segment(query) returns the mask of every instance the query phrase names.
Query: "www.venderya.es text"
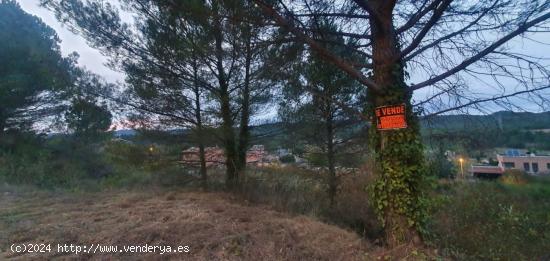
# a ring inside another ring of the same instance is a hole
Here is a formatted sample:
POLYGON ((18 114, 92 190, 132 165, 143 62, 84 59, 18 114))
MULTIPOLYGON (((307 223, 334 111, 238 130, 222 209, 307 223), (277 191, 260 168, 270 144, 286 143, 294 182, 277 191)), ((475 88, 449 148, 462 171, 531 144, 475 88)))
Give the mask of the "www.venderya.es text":
POLYGON ((141 245, 125 245, 121 246, 115 245, 90 244, 86 245, 72 244, 66 244, 22 243, 20 244, 13 244, 10 246, 10 250, 15 253, 50 253, 54 251, 59 253, 76 254, 90 254, 113 253, 157 253, 161 255, 175 253, 190 253, 191 250, 189 246, 185 245, 186 246, 152 245, 147 244, 141 245))

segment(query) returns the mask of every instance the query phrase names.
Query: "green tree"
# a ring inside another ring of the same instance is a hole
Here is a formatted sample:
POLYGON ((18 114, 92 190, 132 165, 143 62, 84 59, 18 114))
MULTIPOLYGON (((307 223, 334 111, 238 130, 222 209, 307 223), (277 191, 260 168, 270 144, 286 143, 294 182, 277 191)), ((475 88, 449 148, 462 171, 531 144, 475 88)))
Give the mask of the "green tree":
POLYGON ((74 54, 68 57, 63 57, 60 52, 59 39, 54 30, 46 25, 38 18, 24 12, 16 1, 8 0, 1 0, 0 5, 0 114, 0 134, 7 129, 28 129, 37 121, 47 116, 60 114, 64 108, 59 101, 67 88, 72 85, 73 80, 72 73, 77 55, 74 54))
POLYGON ((221 131, 218 136, 225 149, 227 185, 238 184, 245 166, 250 137, 250 119, 265 100, 270 90, 267 82, 263 80, 264 56, 262 38, 262 29, 259 12, 247 1, 184 1, 172 2, 148 0, 119 1, 126 11, 137 15, 137 24, 124 23, 116 7, 104 2, 42 0, 42 4, 55 11, 59 19, 84 36, 92 45, 111 57, 111 65, 115 68, 127 72, 130 97, 138 99, 123 102, 140 111, 162 118, 165 125, 182 125, 193 128, 197 134, 204 132, 201 125, 211 123, 221 131))
POLYGON ((108 130, 112 122, 112 115, 105 104, 98 105, 94 98, 88 97, 76 97, 72 99, 70 109, 66 112, 65 116, 67 123, 69 129, 73 131, 76 136, 87 139, 96 137, 108 130))
MULTIPOLYGON (((352 125, 358 124, 359 120, 356 114, 350 113, 348 109, 356 106, 361 99, 361 86, 357 81, 332 64, 326 62, 314 52, 308 52, 306 48, 300 47, 303 51, 301 55, 292 52, 281 56, 288 61, 293 61, 300 64, 294 66, 302 69, 289 71, 290 75, 285 75, 286 80, 283 89, 284 100, 280 104, 279 115, 293 136, 300 142, 304 142, 314 145, 319 148, 319 152, 311 152, 321 154, 324 160, 324 165, 328 170, 328 196, 332 207, 338 188, 338 179, 336 174, 337 154, 342 148, 342 144, 350 140, 354 133, 350 131, 352 125)), ((353 55, 340 45, 346 45, 343 37, 335 35, 321 35, 313 36, 317 39, 322 40, 325 47, 344 57, 361 63, 361 58, 353 55)), ((329 19, 319 21, 319 26, 322 30, 335 32, 336 28, 329 19)), ((283 55, 279 51, 274 55, 283 55)))

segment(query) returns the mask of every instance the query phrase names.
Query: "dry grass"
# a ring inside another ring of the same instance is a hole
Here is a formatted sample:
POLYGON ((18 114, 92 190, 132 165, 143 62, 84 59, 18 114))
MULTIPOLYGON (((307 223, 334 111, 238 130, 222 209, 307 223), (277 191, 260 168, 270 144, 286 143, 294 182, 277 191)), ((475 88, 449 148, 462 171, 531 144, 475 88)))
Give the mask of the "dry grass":
POLYGON ((143 259, 150 260, 164 259, 179 260, 183 259, 198 260, 363 260, 373 258, 367 252, 378 252, 367 241, 363 240, 355 233, 302 216, 292 216, 273 211, 265 207, 241 205, 231 195, 222 193, 209 193, 178 191, 164 192, 155 191, 137 192, 114 192, 86 194, 55 194, 50 192, 10 191, 4 188, 0 193, 0 250, 0 259, 11 258, 15 260, 42 259, 50 259, 56 257, 60 259, 127 260, 143 259), (118 254, 114 255, 96 254, 65 255, 56 253, 35 255, 17 255, 6 250, 13 243, 67 243, 87 245, 93 243, 107 245, 190 245, 190 253, 168 254, 118 254))

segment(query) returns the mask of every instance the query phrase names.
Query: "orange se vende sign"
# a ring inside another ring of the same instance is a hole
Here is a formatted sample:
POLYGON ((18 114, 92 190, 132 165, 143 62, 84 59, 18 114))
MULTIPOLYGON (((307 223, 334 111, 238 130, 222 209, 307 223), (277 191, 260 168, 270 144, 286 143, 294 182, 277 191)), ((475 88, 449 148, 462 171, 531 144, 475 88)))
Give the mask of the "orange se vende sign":
POLYGON ((407 128, 407 125, 405 113, 405 104, 398 105, 384 106, 375 108, 375 114, 377 121, 377 129, 382 130, 387 130, 407 128))

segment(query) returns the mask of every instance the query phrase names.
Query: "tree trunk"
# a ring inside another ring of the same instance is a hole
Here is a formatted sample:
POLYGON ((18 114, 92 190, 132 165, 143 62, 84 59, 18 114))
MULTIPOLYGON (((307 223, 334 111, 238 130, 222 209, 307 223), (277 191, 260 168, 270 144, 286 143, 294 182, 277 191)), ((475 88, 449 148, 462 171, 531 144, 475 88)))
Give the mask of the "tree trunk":
POLYGON ((241 179, 244 178, 244 171, 246 167, 246 157, 249 140, 250 132, 249 128, 250 112, 250 68, 252 56, 251 49, 250 28, 247 28, 245 34, 246 32, 245 55, 245 79, 242 94, 242 108, 240 126, 239 134, 238 157, 238 161, 237 170, 239 173, 241 179))
POLYGON ((196 130, 196 134, 199 151, 200 169, 201 183, 202 187, 206 190, 208 185, 207 176, 206 161, 204 141, 204 131, 202 122, 202 118, 200 98, 200 88, 198 80, 197 69, 196 63, 193 64, 194 88, 193 90, 195 95, 195 112, 196 130))
POLYGON ((337 178, 335 168, 335 163, 334 140, 334 129, 332 115, 329 108, 328 116, 326 119, 327 156, 328 164, 328 193, 329 197, 330 207, 333 207, 335 202, 335 198, 337 191, 338 184, 337 183, 337 178))
MULTIPOLYGON (((0 134, 1 136, 4 132, 5 126, 5 120, 3 118, 0 118, 0 134)), ((1 117, 1 114, 0 116, 1 117)))
POLYGON ((224 145, 226 172, 226 183, 229 188, 234 188, 238 181, 238 173, 236 167, 238 158, 237 158, 235 137, 233 127, 233 121, 230 107, 229 96, 226 89, 225 91, 222 91, 221 98, 221 102, 222 130, 223 134, 222 134, 224 145))
POLYGON ((4 144, 4 137, 5 121, 2 119, 0 119, 0 149, 4 144))
POLYGON ((233 127, 233 121, 229 101, 229 96, 226 90, 221 94, 221 101, 222 127, 223 137, 225 150, 226 180, 226 185, 230 188, 235 188, 238 183, 238 174, 236 167, 238 158, 237 158, 235 137, 233 127))
MULTIPOLYGON (((199 147, 200 168, 201 184, 202 188, 205 190, 209 189, 208 188, 208 181, 206 165, 205 148, 203 142, 199 141, 198 147, 199 147)), ((201 136, 200 132, 198 135, 201 136)), ((199 132, 201 131, 203 130, 199 130, 199 132)))
POLYGON ((215 48, 216 56, 216 66, 218 71, 219 93, 218 93, 221 111, 222 125, 221 127, 225 154, 226 176, 226 185, 231 189, 236 187, 238 180, 238 173, 236 169, 237 161, 236 145, 235 136, 233 128, 234 123, 230 103, 229 87, 223 63, 223 43, 222 26, 219 15, 219 7, 217 1, 213 1, 214 25, 215 48))
POLYGON ((3 138, 4 139, 5 130, 7 126, 7 119, 9 118, 8 113, 7 111, 0 106, 0 140, 1 142, 3 138))
MULTIPOLYGON (((420 131, 417 116, 413 113, 411 103, 411 94, 408 90, 404 80, 404 67, 400 58, 400 48, 392 21, 393 1, 369 1, 376 15, 372 15, 370 21, 373 47, 374 81, 384 90, 380 92, 370 92, 370 101, 373 112, 375 107, 389 105, 405 104, 408 127, 404 129, 383 131, 372 130, 372 144, 379 167, 379 171, 376 183, 373 187, 375 204, 385 228, 387 244, 391 247, 410 242, 418 243, 419 239, 418 229, 422 224, 423 211, 421 206, 422 198, 422 193, 419 188, 424 176, 424 164, 423 149, 420 139, 420 131)), ((373 129, 376 128, 376 120, 373 116, 373 129)))

